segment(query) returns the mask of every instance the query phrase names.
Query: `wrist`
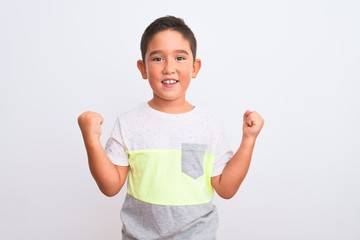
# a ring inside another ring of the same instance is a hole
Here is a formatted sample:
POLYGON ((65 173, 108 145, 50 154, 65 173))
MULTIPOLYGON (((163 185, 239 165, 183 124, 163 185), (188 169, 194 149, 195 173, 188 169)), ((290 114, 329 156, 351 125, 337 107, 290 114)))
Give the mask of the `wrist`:
POLYGON ((255 145, 256 141, 256 137, 251 136, 243 135, 241 143, 241 145, 245 146, 252 147, 255 145))
POLYGON ((84 142, 86 147, 88 148, 92 148, 97 147, 100 145, 101 147, 101 143, 99 139, 97 138, 84 138, 84 142))

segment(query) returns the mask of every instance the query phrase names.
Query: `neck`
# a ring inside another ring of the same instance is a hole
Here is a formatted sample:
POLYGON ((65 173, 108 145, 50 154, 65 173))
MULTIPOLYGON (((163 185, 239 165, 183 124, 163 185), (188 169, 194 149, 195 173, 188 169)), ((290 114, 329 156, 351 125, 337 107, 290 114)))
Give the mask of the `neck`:
POLYGON ((158 101, 154 98, 148 102, 149 106, 156 110, 167 113, 174 114, 178 114, 185 113, 191 111, 194 107, 194 106, 185 100, 177 102, 171 101, 158 101))

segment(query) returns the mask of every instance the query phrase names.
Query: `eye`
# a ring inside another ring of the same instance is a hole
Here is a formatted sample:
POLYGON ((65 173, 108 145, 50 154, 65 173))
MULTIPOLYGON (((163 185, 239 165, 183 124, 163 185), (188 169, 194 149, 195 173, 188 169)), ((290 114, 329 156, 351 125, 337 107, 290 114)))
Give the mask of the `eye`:
POLYGON ((163 58, 159 57, 154 57, 153 56, 152 61, 157 62, 159 62, 163 60, 163 58))
POLYGON ((183 56, 177 56, 176 59, 176 61, 182 61, 187 59, 183 56))

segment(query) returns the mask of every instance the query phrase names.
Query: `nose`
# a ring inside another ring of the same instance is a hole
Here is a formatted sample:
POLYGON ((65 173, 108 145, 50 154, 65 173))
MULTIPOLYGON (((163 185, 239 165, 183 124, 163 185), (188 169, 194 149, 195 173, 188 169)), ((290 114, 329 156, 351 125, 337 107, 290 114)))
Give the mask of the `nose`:
POLYGON ((175 66, 173 61, 172 60, 169 60, 165 61, 164 65, 163 74, 166 74, 167 75, 175 73, 175 66))

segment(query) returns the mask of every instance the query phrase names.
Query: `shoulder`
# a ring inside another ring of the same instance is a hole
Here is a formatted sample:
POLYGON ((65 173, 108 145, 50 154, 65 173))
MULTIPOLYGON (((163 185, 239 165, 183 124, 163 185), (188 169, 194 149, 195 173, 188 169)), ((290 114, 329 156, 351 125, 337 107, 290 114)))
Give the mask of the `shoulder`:
POLYGON ((197 116, 199 123, 200 124, 210 130, 218 132, 219 131, 223 131, 223 126, 221 122, 219 117, 212 112, 206 109, 199 107, 198 107, 196 116, 197 116))
POLYGON ((203 118, 201 119, 206 119, 206 122, 209 122, 215 124, 219 124, 219 119, 213 112, 209 111, 206 109, 199 107, 197 107, 197 113, 198 117, 203 118))
POLYGON ((115 125, 119 128, 123 129, 131 126, 136 124, 140 124, 140 125, 146 121, 146 116, 144 116, 144 112, 146 112, 146 108, 144 104, 139 104, 139 105, 119 113, 116 118, 115 123, 115 125))
POLYGON ((142 103, 138 105, 119 114, 118 117, 119 120, 124 120, 128 119, 141 118, 146 110, 146 105, 143 103, 142 103))

